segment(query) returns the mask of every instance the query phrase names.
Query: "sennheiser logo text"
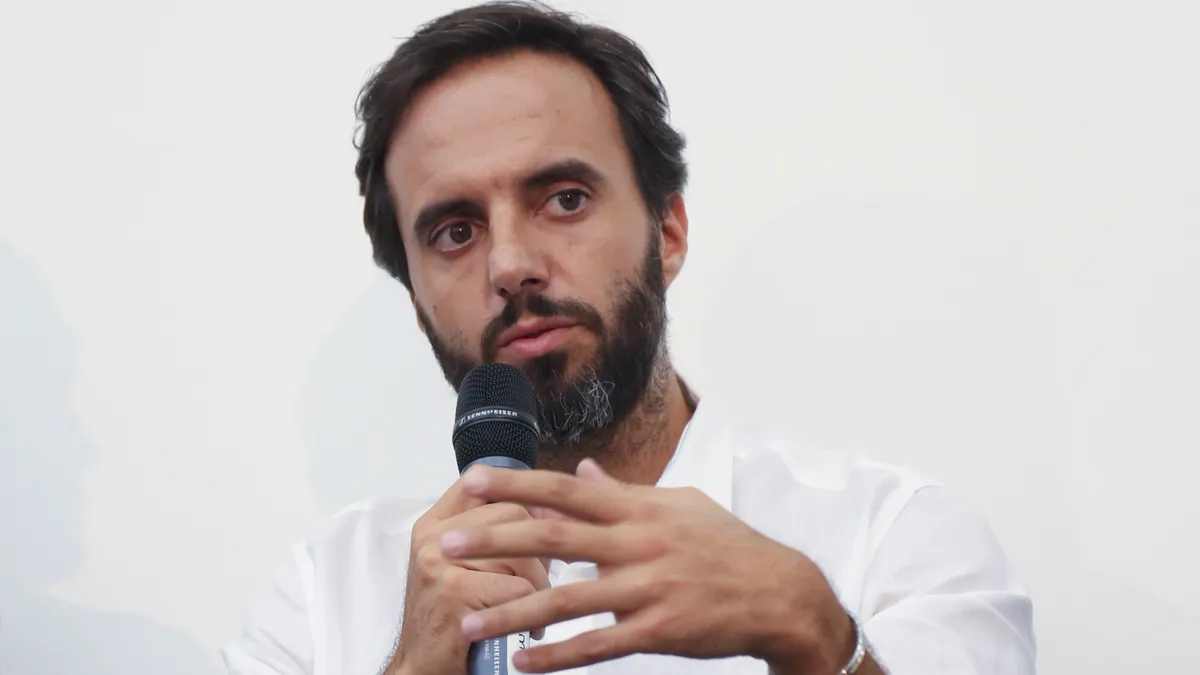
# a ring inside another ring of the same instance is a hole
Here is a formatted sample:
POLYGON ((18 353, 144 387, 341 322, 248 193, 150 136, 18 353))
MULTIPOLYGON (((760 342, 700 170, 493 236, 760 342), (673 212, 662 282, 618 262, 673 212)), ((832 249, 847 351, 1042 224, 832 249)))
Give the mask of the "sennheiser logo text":
POLYGON ((492 409, 485 409, 473 411, 458 420, 458 425, 460 426, 483 417, 499 416, 515 418, 519 417, 518 413, 512 410, 497 408, 492 409))

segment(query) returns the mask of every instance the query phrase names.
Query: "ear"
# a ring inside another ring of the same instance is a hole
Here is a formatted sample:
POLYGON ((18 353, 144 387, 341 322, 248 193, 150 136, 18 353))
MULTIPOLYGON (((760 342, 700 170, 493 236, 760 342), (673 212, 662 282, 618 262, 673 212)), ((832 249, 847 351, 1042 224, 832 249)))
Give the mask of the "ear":
POLYGON ((670 199, 669 207, 662 221, 660 236, 662 237, 660 250, 662 258, 664 281, 664 287, 669 288, 682 269, 686 257, 688 246, 687 238, 688 230, 688 218, 682 194, 676 193, 670 199))

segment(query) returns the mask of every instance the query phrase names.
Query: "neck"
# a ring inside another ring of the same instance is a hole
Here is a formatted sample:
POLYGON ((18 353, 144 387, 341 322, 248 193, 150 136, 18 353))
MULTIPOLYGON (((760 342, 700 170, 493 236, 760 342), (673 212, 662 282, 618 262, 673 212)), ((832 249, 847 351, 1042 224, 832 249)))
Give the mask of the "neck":
POLYGON ((664 359, 663 374, 653 377, 647 392, 635 410, 609 433, 567 446, 543 447, 539 455, 539 468, 574 473, 579 462, 586 457, 592 457, 613 477, 626 484, 655 485, 673 456, 682 434, 694 411, 695 402, 678 376, 664 359))

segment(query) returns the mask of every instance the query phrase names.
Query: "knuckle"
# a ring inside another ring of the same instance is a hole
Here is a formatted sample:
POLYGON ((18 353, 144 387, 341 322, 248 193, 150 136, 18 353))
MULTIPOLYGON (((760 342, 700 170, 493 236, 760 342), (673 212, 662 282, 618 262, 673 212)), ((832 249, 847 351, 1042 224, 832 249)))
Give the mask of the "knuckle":
POLYGON ((563 616, 568 614, 577 606, 578 592, 570 586, 566 586, 556 590, 555 592, 547 594, 547 602, 549 610, 556 616, 563 616))
POLYGON ((468 586, 469 576, 466 571, 455 566, 447 566, 436 575, 438 581, 437 585, 443 595, 454 597, 461 597, 468 586))
POLYGON ((431 555, 427 553, 428 547, 419 550, 413 560, 411 574, 421 584, 426 585, 436 581, 438 572, 438 565, 431 555))
POLYGON ((536 590, 539 586, 543 588, 550 588, 549 575, 540 564, 535 564, 522 575, 522 578, 529 582, 532 587, 536 590))
POLYGON ((573 478, 565 474, 555 474, 550 481, 548 488, 548 492, 551 498, 557 501, 564 501, 572 496, 575 491, 575 482, 573 478))
POLYGON ((643 590, 646 595, 657 600, 660 600, 671 597, 679 592, 681 584, 680 580, 675 577, 667 576, 648 582, 643 590))
POLYGON ((660 518, 664 511, 664 505, 656 499, 642 499, 637 502, 635 509, 636 516, 640 519, 645 520, 656 520, 660 518))
POLYGON ((530 581, 522 577, 505 577, 498 582, 499 587, 497 591, 499 595, 503 596, 503 600, 506 602, 522 598, 530 595, 536 592, 536 589, 530 581))
POLYGON ((503 506, 504 509, 503 514, 506 520, 510 521, 525 520, 533 518, 528 510, 524 505, 513 503, 505 503, 503 506))
POLYGON ((415 522, 411 531, 411 540, 413 548, 419 548, 427 542, 430 536, 431 525, 423 517, 415 522))
POLYGON ((652 579, 646 578, 636 585, 638 595, 644 598, 650 603, 657 603, 665 598, 669 593, 669 584, 663 580, 659 579, 652 579))
POLYGON ((517 597, 525 597, 533 594, 537 592, 537 588, 532 582, 527 579, 522 578, 518 578, 519 583, 517 589, 515 589, 518 594, 517 597))
POLYGON ((544 523, 539 529, 538 540, 538 544, 544 547, 552 549, 556 549, 564 543, 567 537, 567 531, 566 524, 561 521, 544 521, 544 523))
POLYGON ((661 533, 653 531, 646 531, 630 537, 630 543, 634 550, 638 552, 642 558, 656 558, 660 557, 668 551, 668 543, 661 533))
POLYGON ((426 572, 434 570, 439 566, 442 561, 442 556, 438 546, 428 544, 424 544, 418 548, 415 557, 415 563, 419 571, 426 572))
POLYGON ((675 623, 674 617, 669 612, 659 612, 651 616, 647 617, 641 631, 647 640, 657 644, 660 644, 666 641, 675 623))
POLYGON ((589 661, 598 661, 604 659, 612 650, 612 641, 610 637, 598 635, 592 639, 587 641, 582 647, 581 651, 584 657, 589 661))
POLYGON ((479 507, 474 515, 474 520, 481 522, 495 523, 515 521, 530 517, 524 506, 509 502, 496 502, 479 507))
POLYGON ((632 589, 637 596, 647 600, 648 604, 659 605, 663 602, 684 592, 683 586, 686 582, 681 576, 669 573, 663 573, 659 572, 662 566, 658 565, 654 569, 648 570, 633 580, 632 589))

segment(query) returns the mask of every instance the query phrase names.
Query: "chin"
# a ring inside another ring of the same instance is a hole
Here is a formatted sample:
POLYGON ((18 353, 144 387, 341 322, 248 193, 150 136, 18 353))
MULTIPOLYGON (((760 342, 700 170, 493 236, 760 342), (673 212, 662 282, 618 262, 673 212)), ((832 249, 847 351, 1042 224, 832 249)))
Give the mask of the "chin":
POLYGON ((544 385, 554 381, 555 390, 566 387, 568 383, 581 377, 594 368, 592 359, 583 359, 575 356, 568 350, 563 349, 549 352, 518 365, 537 385, 544 385))

